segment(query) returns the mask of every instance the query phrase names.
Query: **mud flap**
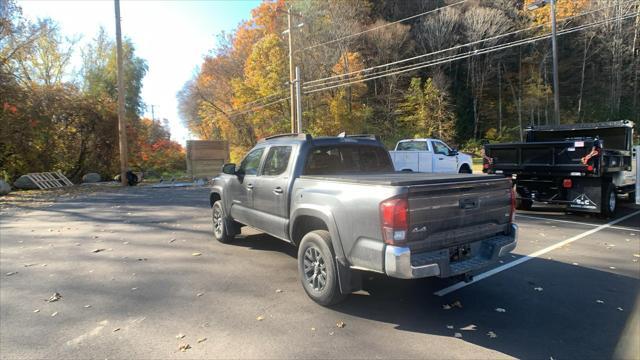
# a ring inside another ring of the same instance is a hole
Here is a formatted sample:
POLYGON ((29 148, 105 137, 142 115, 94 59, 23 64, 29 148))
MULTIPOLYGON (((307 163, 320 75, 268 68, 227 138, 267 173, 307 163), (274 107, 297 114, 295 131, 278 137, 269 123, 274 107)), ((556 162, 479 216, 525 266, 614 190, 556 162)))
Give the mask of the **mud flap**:
POLYGON ((362 277, 360 272, 351 270, 348 266, 343 263, 337 256, 336 259, 336 265, 339 284, 340 290, 342 294, 349 294, 353 292, 358 291, 362 289, 362 277))
POLYGON ((573 187, 567 191, 568 209, 575 211, 595 213, 601 213, 602 191, 602 180, 599 178, 592 179, 586 178, 579 179, 575 178, 573 180, 573 187))

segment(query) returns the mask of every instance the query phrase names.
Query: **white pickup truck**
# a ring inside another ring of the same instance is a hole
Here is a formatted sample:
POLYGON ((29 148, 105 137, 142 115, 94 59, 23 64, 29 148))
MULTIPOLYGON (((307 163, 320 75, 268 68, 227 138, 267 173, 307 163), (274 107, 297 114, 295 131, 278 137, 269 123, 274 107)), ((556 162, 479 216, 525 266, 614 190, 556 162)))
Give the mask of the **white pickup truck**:
POLYGON ((472 173, 472 157, 452 149, 440 139, 409 139, 401 140, 397 143, 394 151, 389 151, 396 171, 431 172, 438 173, 472 173))

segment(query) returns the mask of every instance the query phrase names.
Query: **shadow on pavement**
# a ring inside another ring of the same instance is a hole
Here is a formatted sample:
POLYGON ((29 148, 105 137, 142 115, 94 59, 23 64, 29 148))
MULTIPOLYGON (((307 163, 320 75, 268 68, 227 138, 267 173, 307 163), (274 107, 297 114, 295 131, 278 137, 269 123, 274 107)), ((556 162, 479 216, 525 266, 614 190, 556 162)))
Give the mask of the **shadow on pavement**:
POLYGON ((637 279, 549 260, 535 259, 526 264, 443 297, 437 297, 432 293, 448 285, 439 279, 406 281, 391 279, 378 275, 365 281, 365 289, 370 295, 353 294, 347 301, 335 307, 336 311, 372 320, 395 324, 398 330, 452 337, 456 332, 462 334, 462 340, 520 358, 569 358, 592 359, 612 358, 617 347, 638 349, 638 338, 632 335, 623 344, 619 345, 625 326, 632 329, 639 326, 627 326, 635 310, 634 303, 640 292, 640 284, 637 279), (443 305, 450 304, 459 300, 463 307, 443 310, 443 305), (490 331, 498 335, 494 339, 488 335, 490 331), (504 313, 496 312, 496 308, 506 309, 504 313), (535 287, 542 287, 543 291, 535 291, 535 287))

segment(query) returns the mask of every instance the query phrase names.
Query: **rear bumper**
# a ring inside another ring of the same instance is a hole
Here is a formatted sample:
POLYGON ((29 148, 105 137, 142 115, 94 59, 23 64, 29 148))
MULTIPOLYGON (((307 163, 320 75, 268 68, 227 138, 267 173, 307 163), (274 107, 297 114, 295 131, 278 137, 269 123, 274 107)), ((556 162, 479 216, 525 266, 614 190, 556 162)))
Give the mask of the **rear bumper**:
POLYGON ((495 236, 472 243, 472 257, 463 261, 450 262, 449 249, 439 250, 412 254, 410 248, 387 245, 385 251, 385 273, 391 277, 409 279, 438 276, 439 277, 448 277, 463 274, 486 267, 498 261, 498 258, 514 250, 517 244, 517 236, 518 228, 516 224, 511 224, 510 234, 495 236))

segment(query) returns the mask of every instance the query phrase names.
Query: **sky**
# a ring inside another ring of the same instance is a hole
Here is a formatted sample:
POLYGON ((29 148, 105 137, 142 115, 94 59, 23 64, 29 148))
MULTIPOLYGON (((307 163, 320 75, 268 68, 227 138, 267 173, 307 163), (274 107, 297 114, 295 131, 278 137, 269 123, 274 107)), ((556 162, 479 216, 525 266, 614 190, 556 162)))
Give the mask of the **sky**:
MULTIPOLYGON (((151 118, 151 105, 154 105, 156 119, 169 118, 172 139, 183 144, 191 137, 178 115, 176 94, 189 79, 193 76, 205 55, 216 46, 217 40, 216 36, 223 31, 232 31, 241 21, 250 18, 250 10, 260 5, 260 0, 120 0, 121 22, 122 36, 131 38, 136 47, 136 54, 147 61, 149 69, 143 82, 142 97, 148 108, 145 116, 151 118)), ((104 27, 109 35, 115 39, 115 25, 114 2, 110 0, 24 0, 18 2, 27 18, 33 19, 50 17, 59 24, 63 34, 67 36, 81 35, 80 45, 90 41, 95 37, 100 26, 104 27)), ((76 50, 74 66, 79 66, 80 51, 76 50)))

